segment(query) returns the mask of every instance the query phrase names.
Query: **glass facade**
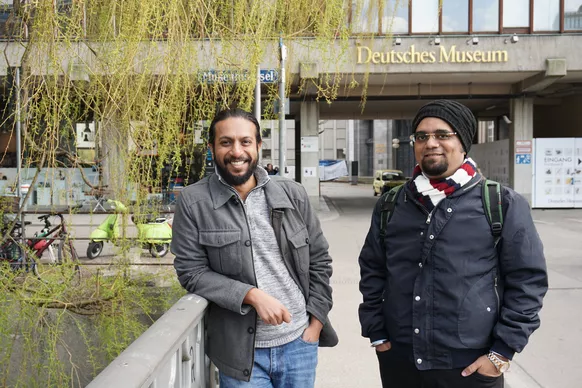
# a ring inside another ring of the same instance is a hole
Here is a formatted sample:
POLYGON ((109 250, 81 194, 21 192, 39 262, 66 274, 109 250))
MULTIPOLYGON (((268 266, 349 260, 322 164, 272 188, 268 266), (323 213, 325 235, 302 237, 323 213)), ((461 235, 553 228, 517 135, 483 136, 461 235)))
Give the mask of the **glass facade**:
MULTIPOLYGON (((347 8, 350 12, 345 16, 352 34, 379 34, 383 35, 424 34, 451 34, 496 33, 507 34, 516 33, 523 34, 539 32, 582 32, 582 0, 344 0, 347 8)), ((20 34, 27 29, 14 13, 13 6, 14 0, 0 0, 0 36, 5 37, 20 34)), ((90 39, 94 32, 94 21, 101 18, 109 18, 115 26, 115 15, 87 13, 82 23, 85 35, 90 39)), ((69 13, 75 3, 73 0, 54 0, 55 11, 61 13, 69 13)), ((71 27, 61 20, 60 27, 65 29, 71 27)), ((192 29, 192 36, 197 33, 192 29)))
POLYGON ((357 33, 378 33, 379 25, 379 5, 378 0, 365 0, 363 1, 354 1, 352 4, 352 32, 357 33))
POLYGON ((439 0, 414 0, 412 3, 412 33, 433 33, 439 31, 439 0))
POLYGON ((494 32, 499 30, 499 0, 473 0, 472 21, 473 23, 472 30, 476 32, 494 32))
POLYGON ((564 31, 578 31, 582 30, 582 0, 564 0, 564 31))
POLYGON ((391 34, 389 33, 397 34, 408 33, 409 25, 409 9, 408 2, 404 0, 386 0, 383 6, 382 31, 383 34, 391 34))
POLYGON ((508 1, 503 1, 503 28, 515 28, 528 27, 530 19, 530 0, 512 0, 508 1))
POLYGON ((534 3, 534 31, 559 31, 560 27, 560 0, 536 0, 534 3))
POLYGON ((351 0, 352 12, 350 19, 352 32, 356 34, 369 33, 388 35, 422 34, 515 33, 523 34, 539 32, 582 32, 582 0, 351 0))
POLYGON ((469 2, 466 0, 448 0, 442 2, 442 32, 469 32, 469 2))

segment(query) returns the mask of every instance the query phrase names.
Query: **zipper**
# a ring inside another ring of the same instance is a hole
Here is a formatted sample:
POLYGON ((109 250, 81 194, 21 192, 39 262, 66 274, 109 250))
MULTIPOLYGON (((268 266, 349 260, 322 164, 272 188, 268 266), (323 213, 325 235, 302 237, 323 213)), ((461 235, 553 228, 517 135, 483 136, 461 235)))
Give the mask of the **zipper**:
POLYGON ((428 214, 428 216, 426 222, 426 224, 430 224, 432 216, 434 210, 432 211, 428 214))
POLYGON ((477 185, 482 181, 480 180, 477 181, 469 186, 468 186, 464 188, 463 187, 463 191, 466 191, 471 189, 477 185))
POLYGON ((494 290, 496 295, 497 303, 497 311, 499 315, 499 309, 500 301, 498 289, 498 279, 497 274, 494 279, 494 290))

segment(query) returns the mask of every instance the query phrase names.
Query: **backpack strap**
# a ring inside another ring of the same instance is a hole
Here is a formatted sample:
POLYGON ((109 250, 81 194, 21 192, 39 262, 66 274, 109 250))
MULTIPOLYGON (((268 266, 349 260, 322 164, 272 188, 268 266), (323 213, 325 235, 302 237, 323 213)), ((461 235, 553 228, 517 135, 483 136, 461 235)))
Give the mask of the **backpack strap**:
POLYGON ((496 247, 501 237, 503 224, 502 205, 501 186, 498 182, 486 179, 482 186, 482 197, 484 209, 491 228, 491 232, 495 240, 495 245, 496 247))
POLYGON ((404 185, 401 185, 394 187, 389 191, 382 195, 380 200, 382 201, 380 213, 380 233, 381 241, 383 241, 386 234, 386 230, 387 224, 390 220, 398 197, 404 185))

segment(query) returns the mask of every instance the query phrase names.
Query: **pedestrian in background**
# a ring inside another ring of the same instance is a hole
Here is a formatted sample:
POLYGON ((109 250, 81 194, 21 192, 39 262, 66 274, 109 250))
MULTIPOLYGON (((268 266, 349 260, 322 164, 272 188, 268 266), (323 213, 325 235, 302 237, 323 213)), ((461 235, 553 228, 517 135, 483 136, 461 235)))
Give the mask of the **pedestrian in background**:
POLYGON ((243 387, 313 387, 318 356, 318 346, 335 346, 338 338, 328 321, 328 314, 332 306, 332 291, 330 285, 332 270, 327 243, 305 190, 300 184, 285 178, 271 176, 257 163, 261 144, 260 125, 251 113, 238 109, 219 112, 212 122, 209 131, 209 144, 215 164, 216 173, 184 189, 177 203, 171 247, 175 257, 174 265, 180 282, 185 289, 210 301, 207 319, 207 354, 220 371, 220 388, 243 387))
POLYGON ((270 163, 268 163, 266 167, 267 174, 270 175, 275 175, 276 173, 277 172, 273 169, 273 165, 270 163))
POLYGON ((429 103, 419 110, 412 124, 414 133, 411 137, 417 164, 411 180, 399 189, 384 195, 378 202, 373 212, 371 226, 359 257, 361 273, 360 288, 363 298, 359 313, 363 336, 370 339, 378 357, 383 387, 398 388, 464 387, 504 387, 503 375, 515 353, 523 350, 530 336, 540 325, 539 313, 548 283, 543 247, 533 222, 527 201, 510 188, 500 187, 498 198, 493 194, 490 204, 485 202, 484 179, 477 171, 476 163, 468 157, 477 126, 474 115, 467 107, 455 101, 443 100, 429 103), (493 222, 486 216, 492 202, 493 208, 493 222), (500 198, 502 205, 496 215, 500 198))

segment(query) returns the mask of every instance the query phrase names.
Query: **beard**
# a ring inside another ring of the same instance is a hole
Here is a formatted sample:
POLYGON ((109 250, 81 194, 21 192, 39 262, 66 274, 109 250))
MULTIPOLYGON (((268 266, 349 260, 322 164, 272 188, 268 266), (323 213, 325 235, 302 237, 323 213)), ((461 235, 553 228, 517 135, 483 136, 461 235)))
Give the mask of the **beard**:
POLYGON ((427 176, 432 177, 437 177, 442 175, 448 170, 449 166, 447 161, 439 162, 425 160, 423 159, 421 163, 421 169, 427 176))
POLYGON ((229 157, 225 157, 223 163, 220 162, 215 159, 214 160, 216 168, 219 174, 224 180, 228 184, 231 186, 239 186, 247 182, 250 178, 255 172, 258 165, 258 159, 253 159, 249 157, 240 158, 236 160, 229 157), (228 163, 235 161, 241 161, 241 160, 249 163, 247 171, 242 175, 234 175, 230 173, 226 167, 228 163))

